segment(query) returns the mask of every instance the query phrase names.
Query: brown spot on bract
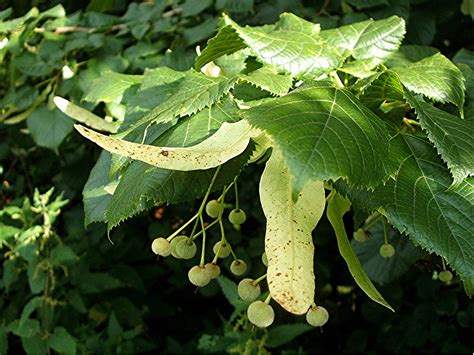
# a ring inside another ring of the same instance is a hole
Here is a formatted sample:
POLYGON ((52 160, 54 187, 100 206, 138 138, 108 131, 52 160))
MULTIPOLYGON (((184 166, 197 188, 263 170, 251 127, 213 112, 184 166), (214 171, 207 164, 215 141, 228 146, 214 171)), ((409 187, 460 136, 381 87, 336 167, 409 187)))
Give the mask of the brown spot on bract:
POLYGON ((162 155, 166 157, 170 154, 169 153, 167 150, 163 150, 159 153, 162 155))

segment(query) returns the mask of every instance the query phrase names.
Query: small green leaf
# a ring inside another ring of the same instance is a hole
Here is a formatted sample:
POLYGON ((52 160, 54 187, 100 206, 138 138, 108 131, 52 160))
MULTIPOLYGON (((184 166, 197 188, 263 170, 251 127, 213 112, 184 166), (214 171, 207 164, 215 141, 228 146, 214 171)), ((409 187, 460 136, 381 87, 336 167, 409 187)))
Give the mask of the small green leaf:
POLYGON ((453 58, 452 61, 456 64, 460 64, 462 63, 467 65, 472 69, 474 70, 474 52, 465 48, 461 48, 456 54, 453 58))
POLYGON ((233 281, 221 275, 217 279, 218 283, 221 288, 224 295, 231 305, 237 310, 243 310, 248 306, 246 302, 240 299, 238 295, 237 289, 237 285, 233 281))
POLYGON ((38 296, 31 298, 28 302, 23 308, 20 319, 20 326, 22 326, 29 318, 32 313, 42 304, 44 300, 42 296, 38 296))
POLYGON ((38 334, 40 330, 40 326, 38 320, 27 319, 22 322, 21 323, 18 319, 9 324, 9 330, 14 334, 20 337, 25 338, 33 337, 34 335, 38 334))
POLYGON ((6 225, 0 222, 0 247, 2 244, 2 240, 7 240, 7 239, 12 237, 21 232, 21 229, 8 225, 6 225))
POLYGON ((59 266, 64 264, 68 264, 72 262, 77 261, 79 258, 73 250, 68 246, 64 244, 59 244, 53 248, 50 253, 49 259, 52 265, 55 266, 59 266))
POLYGON ((217 19, 213 17, 209 17, 208 19, 202 22, 195 26, 187 28, 183 30, 183 38, 186 46, 191 46, 204 40, 208 39, 213 33, 217 24, 217 19))
POLYGON ((4 261, 3 266, 3 274, 2 281, 6 291, 8 292, 9 291, 12 284, 18 279, 19 273, 18 269, 16 267, 16 260, 13 260, 9 259, 4 261))
POLYGON ((52 349, 60 353, 71 354, 73 355, 76 354, 76 339, 72 336, 70 334, 65 328, 61 327, 55 327, 53 334, 49 340, 49 344, 52 349))
POLYGON ((382 103, 390 103, 399 102, 400 104, 404 104, 404 89, 396 73, 392 71, 385 71, 375 75, 370 85, 364 90, 363 94, 359 96, 359 99, 368 107, 373 110, 379 108, 382 103))
POLYGON ((415 93, 421 94, 435 101, 444 103, 449 102, 455 104, 463 117, 464 94, 465 88, 463 75, 459 69, 449 59, 438 53, 432 56, 403 67, 397 67, 393 69, 399 76, 401 81, 406 88, 415 93))
POLYGON ((271 93, 280 96, 286 94, 290 89, 292 87, 293 79, 290 75, 278 74, 274 68, 270 66, 264 66, 246 75, 240 76, 241 80, 245 81, 271 93))
POLYGON ((44 105, 42 105, 27 118, 27 126, 36 144, 42 147, 53 149, 57 149, 64 139, 73 129, 73 122, 64 114, 57 110, 50 110, 44 105))
POLYGON ((254 5, 254 0, 216 0, 216 4, 215 5, 217 10, 225 10, 229 12, 236 13, 247 13, 251 11, 254 5))
POLYGON ((44 289, 46 281, 47 276, 39 261, 38 257, 36 257, 31 260, 28 263, 27 273, 28 277, 28 281, 30 288, 31 292, 34 294, 40 293, 44 289))
POLYGON ((83 189, 83 193, 84 211, 85 215, 84 222, 86 226, 93 222, 105 222, 105 212, 113 193, 111 193, 112 189, 114 191, 119 182, 118 179, 109 180, 109 172, 111 168, 111 154, 103 150, 91 172, 88 179, 83 189))
POLYGON ((113 72, 107 72, 91 82, 87 93, 83 99, 90 102, 120 102, 125 91, 133 85, 140 84, 143 79, 143 75, 136 75, 124 74, 113 72))
POLYGON ((79 290, 84 294, 93 294, 103 292, 108 290, 112 290, 124 287, 124 283, 117 278, 107 273, 96 272, 92 273, 83 273, 76 279, 79 284, 79 290))
POLYGON ((220 29, 215 37, 211 38, 207 43, 207 45, 200 55, 196 58, 195 67, 196 70, 200 70, 204 65, 222 56, 236 52, 241 49, 245 48, 246 46, 243 40, 239 36, 235 30, 230 26, 225 26, 220 29))
POLYGON ((124 331, 117 318, 115 314, 115 312, 112 312, 109 318, 109 321, 107 327, 107 334, 109 338, 116 339, 120 337, 123 333, 124 331))
POLYGON ((259 186, 261 204, 267 221, 265 236, 265 249, 268 260, 267 280, 272 298, 288 311, 295 314, 305 314, 314 300, 314 292, 315 286, 313 266, 314 248, 312 240, 312 233, 323 213, 325 205, 325 193, 322 181, 316 181, 308 180, 299 193, 298 200, 294 203, 291 176, 281 152, 274 148, 271 157, 267 162, 259 186))
POLYGON ((351 202, 337 194, 334 190, 328 198, 327 216, 329 221, 334 229, 337 239, 339 251, 341 255, 347 263, 350 272, 359 287, 366 293, 369 298, 391 310, 391 311, 395 311, 385 300, 375 287, 365 272, 357 256, 351 246, 345 230, 343 218, 344 214, 350 210, 351 202))
POLYGON ((209 7, 214 2, 211 0, 203 0, 199 1, 191 0, 186 0, 182 6, 182 16, 188 17, 191 16, 195 16, 199 14, 209 7))
POLYGON ((22 337, 21 340, 22 345, 27 355, 40 355, 47 354, 49 349, 47 341, 41 334, 37 334, 30 337, 22 337))
POLYGON ((271 348, 277 348, 290 342, 301 335, 306 333, 314 329, 313 327, 307 324, 297 323, 293 324, 283 324, 271 327, 268 333, 268 339, 265 345, 271 348))

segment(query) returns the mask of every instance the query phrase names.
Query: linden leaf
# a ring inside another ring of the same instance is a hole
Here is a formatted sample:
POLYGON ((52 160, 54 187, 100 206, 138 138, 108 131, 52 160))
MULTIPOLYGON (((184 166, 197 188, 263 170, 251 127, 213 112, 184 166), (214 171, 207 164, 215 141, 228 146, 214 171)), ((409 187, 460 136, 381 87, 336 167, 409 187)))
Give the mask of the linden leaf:
POLYGON ((336 180, 340 177, 344 177, 353 185, 374 187, 389 176, 392 169, 388 160, 388 144, 390 137, 385 123, 345 89, 337 89, 330 83, 323 81, 306 85, 286 95, 252 108, 245 110, 244 114, 251 124, 268 134, 274 143, 281 151, 287 162, 288 167, 293 177, 295 199, 300 189, 307 180, 336 180))
POLYGON ((397 67, 393 69, 399 76, 401 81, 406 88, 415 93, 421 94, 433 100, 444 103, 449 102, 455 104, 463 117, 464 94, 465 88, 463 75, 459 68, 443 55, 438 53, 406 66, 401 67, 397 67))

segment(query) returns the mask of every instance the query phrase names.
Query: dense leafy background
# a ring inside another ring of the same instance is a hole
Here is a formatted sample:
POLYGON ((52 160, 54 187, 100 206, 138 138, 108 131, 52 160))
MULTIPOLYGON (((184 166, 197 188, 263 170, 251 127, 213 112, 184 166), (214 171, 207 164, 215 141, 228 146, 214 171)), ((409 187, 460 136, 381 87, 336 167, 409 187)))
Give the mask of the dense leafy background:
MULTIPOLYGON (((28 51, 43 38, 32 29, 42 25, 46 18, 23 28, 25 35, 10 43, 9 53, 0 49, 0 105, 2 121, 15 117, 19 124, 0 124, 0 170, 2 177, 0 208, 22 204, 26 196, 32 197, 35 186, 43 193, 52 186, 70 200, 53 226, 64 244, 52 240, 48 246, 57 263, 53 268, 56 282, 51 297, 66 303, 55 306, 48 330, 53 334, 50 346, 58 352, 69 352, 74 346, 80 352, 134 353, 160 350, 164 352, 231 351, 257 353, 260 344, 270 350, 306 353, 331 351, 356 352, 430 352, 471 353, 472 305, 458 282, 447 286, 431 279, 433 271, 439 271, 441 261, 436 256, 420 258, 419 250, 395 231, 389 230, 401 259, 393 265, 379 259, 370 244, 354 245, 370 277, 381 285, 380 291, 397 312, 393 314, 372 302, 356 287, 337 251, 334 234, 324 218, 314 233, 317 252, 316 272, 318 299, 331 312, 331 319, 322 332, 305 327, 303 320, 278 310, 276 326, 268 331, 254 331, 241 317, 242 306, 235 296, 232 283, 224 278, 195 293, 185 276, 192 263, 169 259, 156 261, 149 247, 153 238, 170 232, 181 219, 189 216, 194 208, 190 204, 151 209, 115 229, 111 235, 114 245, 108 241, 105 226, 93 224, 85 231, 81 191, 100 151, 72 132, 72 122, 53 108, 47 97, 51 91, 79 100, 86 95, 86 108, 120 117, 122 108, 115 103, 115 97, 102 98, 95 79, 108 70, 139 75, 145 69, 166 65, 176 70, 185 70, 194 65, 195 45, 204 45, 216 27, 218 11, 225 10, 240 24, 258 25, 275 22, 281 12, 287 11, 320 24, 325 29, 373 18, 380 19, 398 15, 408 20, 406 44, 431 45, 451 59, 463 46, 469 48, 471 21, 460 1, 385 0, 363 1, 254 1, 210 0, 178 2, 157 1, 153 11, 147 5, 129 4, 124 1, 61 2, 70 18, 66 23, 60 10, 50 13, 48 19, 57 18, 57 25, 98 28, 94 33, 45 34, 38 53, 28 51), (77 74, 69 80, 61 80, 61 69, 65 63, 77 74), (28 46, 17 45, 26 39, 28 46), (286 329, 285 324, 300 324, 286 329)), ((28 335, 37 325, 28 321, 20 327, 17 323, 30 300, 42 291, 44 285, 36 283, 31 271, 38 261, 25 251, 13 264, 3 253, 3 277, 0 282, 0 352, 17 353, 25 349, 40 349, 44 342, 28 335)), ((240 232, 229 230, 239 253, 245 256, 252 267, 250 275, 256 276, 264 269, 259 257, 263 249, 264 221, 257 195, 258 179, 263 167, 257 166, 245 171, 241 180, 241 203, 250 217, 240 232)), ((166 97, 142 86, 139 93, 133 83, 112 78, 118 94, 137 104, 137 115, 163 102, 166 97)), ((45 11, 59 2, 25 1, 2 4, 2 9, 12 5, 14 17, 23 16, 34 5, 45 11)), ((132 198, 134 191, 124 191, 126 200, 133 200, 133 213, 139 213, 157 192, 149 191, 148 202, 132 198)), ((376 223, 371 230, 373 244, 382 238, 381 225, 376 223)), ((1 222, 21 226, 9 213, 2 211, 1 222)), ((30 318, 44 324, 45 314, 33 312, 30 318)), ((431 111, 425 109, 424 124, 429 125, 431 111)), ((125 164, 102 157, 103 164, 125 164)), ((29 221, 41 226, 42 219, 29 216, 29 221)), ((348 232, 353 230, 351 216, 346 216, 348 232)), ((168 75, 171 81, 180 80, 158 70, 155 75, 168 75)), ((152 171, 149 178, 155 178, 164 172, 152 171)), ((1 229, 0 244, 9 231, 1 229)), ((263 80, 249 76, 250 83, 263 80)), ((128 179, 136 179, 131 168, 128 179)), ((227 270, 224 275, 235 281, 227 270)), ((238 61, 228 64, 238 67, 238 61)), ((285 91, 284 80, 280 90, 285 91)))

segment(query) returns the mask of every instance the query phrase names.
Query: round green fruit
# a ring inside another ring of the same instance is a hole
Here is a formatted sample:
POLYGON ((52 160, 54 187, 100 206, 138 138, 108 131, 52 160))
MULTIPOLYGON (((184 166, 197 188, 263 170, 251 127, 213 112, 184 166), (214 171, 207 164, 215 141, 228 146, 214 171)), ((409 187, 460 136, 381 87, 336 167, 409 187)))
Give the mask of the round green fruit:
POLYGON ((215 243, 213 247, 213 250, 214 254, 218 255, 219 258, 225 258, 229 256, 231 252, 231 248, 229 244, 225 242, 220 241, 216 243, 215 243), (222 248, 221 246, 222 243, 222 248))
POLYGON ((171 247, 170 243, 167 239, 163 238, 157 238, 153 240, 151 248, 152 248, 153 253, 165 257, 169 256, 171 253, 171 247))
POLYGON ((217 218, 223 209, 223 204, 217 200, 210 200, 206 205, 205 210, 209 217, 210 216, 212 218, 217 218))
POLYGON ((181 256, 176 252, 176 248, 179 242, 184 241, 182 240, 186 241, 188 238, 188 237, 184 235, 180 235, 173 238, 170 243, 171 249, 171 255, 176 258, 181 260, 181 256))
POLYGON ((354 232, 353 236, 356 241, 362 243, 368 240, 369 239, 367 233, 364 229, 360 228, 355 232, 354 232))
POLYGON ((320 327, 326 324, 329 318, 329 316, 328 312, 324 307, 318 306, 312 306, 308 311, 306 314, 306 319, 308 323, 312 326, 316 327, 320 327))
POLYGON ((394 247, 390 244, 384 244, 380 247, 379 251, 380 255, 385 258, 392 258, 395 253, 395 251, 394 247))
POLYGON ((228 218, 231 223, 235 225, 239 225, 243 224, 246 220, 246 213, 241 209, 233 209, 229 214, 228 218))
POLYGON ((217 264, 213 263, 208 263, 204 266, 207 271, 210 278, 211 279, 215 279, 219 276, 221 272, 220 268, 217 264))
POLYGON ((231 262, 230 269, 233 274, 237 276, 240 276, 244 274, 247 270, 247 265, 244 260, 238 259, 231 262))
POLYGON ((268 267, 268 259, 266 253, 267 252, 264 252, 261 257, 262 263, 266 266, 268 267))
POLYGON ((265 328, 269 326, 273 323, 275 315, 272 307, 268 304, 264 302, 260 301, 255 301, 249 305, 247 311, 247 315, 250 322, 256 326, 260 328, 265 328))
POLYGON ((196 243, 188 238, 186 239, 180 240, 176 245, 176 247, 175 251, 178 256, 183 259, 190 259, 192 258, 196 255, 197 249, 196 243))
POLYGON ((194 285, 198 287, 203 287, 207 285, 211 280, 211 279, 208 272, 204 266, 196 265, 190 269, 188 273, 188 277, 191 283, 194 285))
POLYGON ((439 280, 443 282, 448 282, 452 280, 453 279, 453 275, 451 271, 447 270, 442 270, 438 275, 439 280))
POLYGON ((246 279, 241 280, 238 285, 238 294, 241 299, 248 302, 251 302, 255 300, 259 297, 261 292, 260 285, 258 284, 254 284, 255 280, 248 278, 244 278, 246 279))

